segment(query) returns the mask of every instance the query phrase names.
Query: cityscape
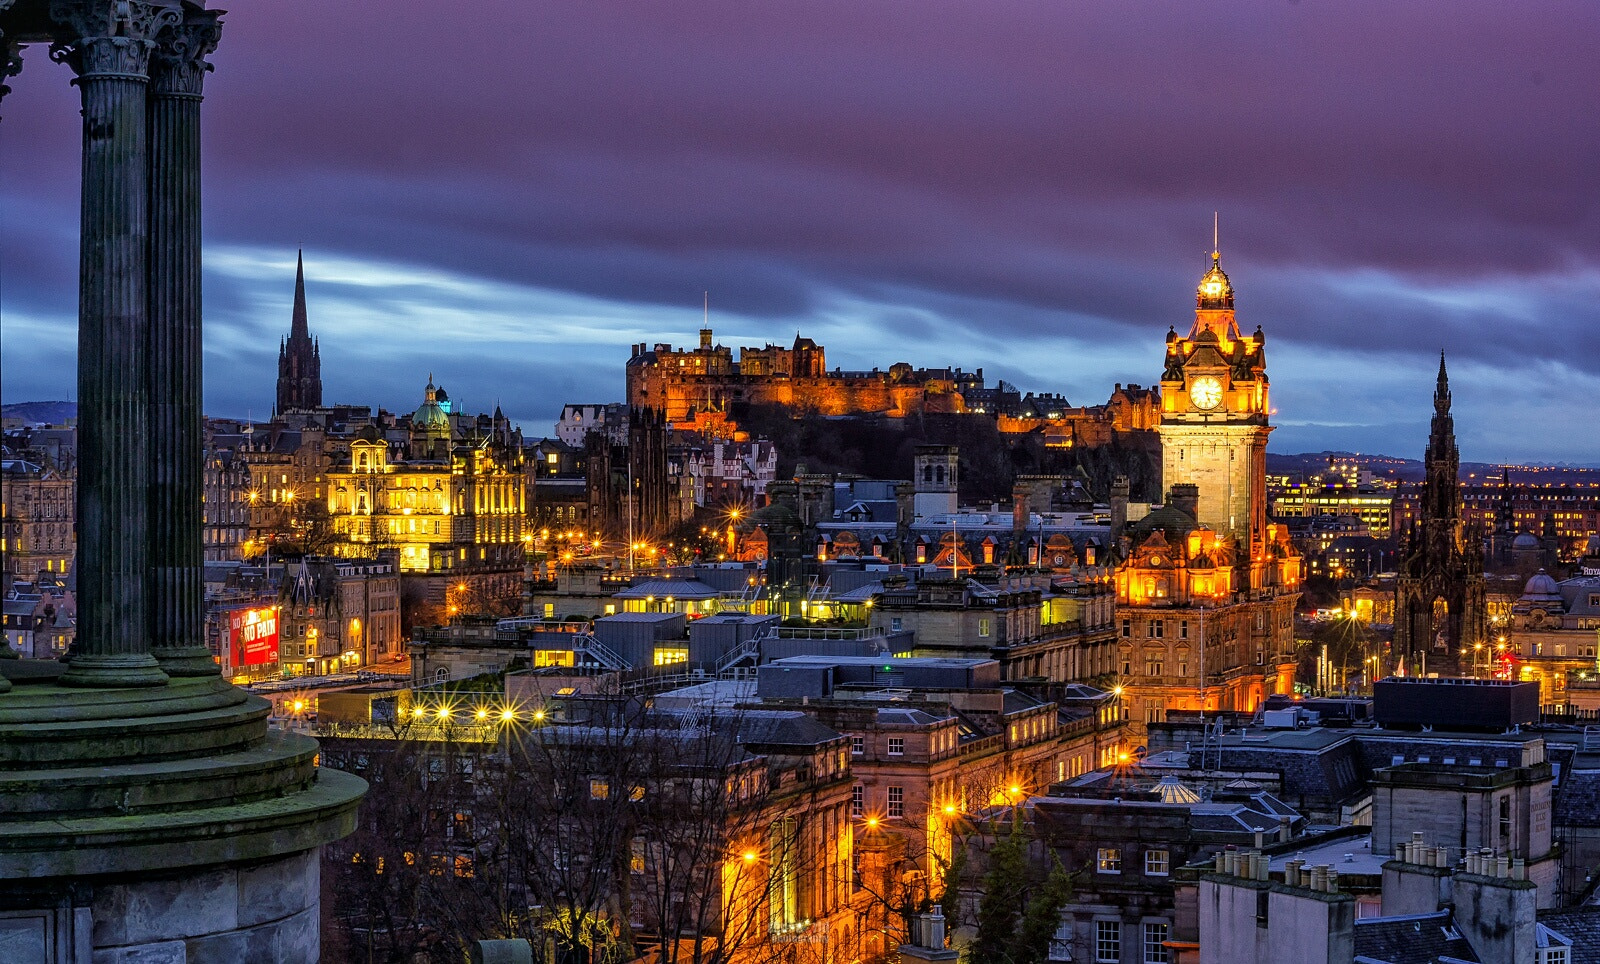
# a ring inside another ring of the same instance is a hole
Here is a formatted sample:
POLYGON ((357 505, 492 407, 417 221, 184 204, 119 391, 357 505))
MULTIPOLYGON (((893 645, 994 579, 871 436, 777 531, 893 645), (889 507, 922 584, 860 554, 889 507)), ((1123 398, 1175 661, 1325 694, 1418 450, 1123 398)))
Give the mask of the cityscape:
MULTIPOLYGON (((241 207, 199 174, 220 147, 201 127, 245 109, 227 78, 236 17, 246 78, 261 48, 243 17, 191 0, 0 0, 0 128, 73 125, 76 284, 19 252, 35 227, 4 223, 7 388, 0 405, 0 963, 303 962, 602 964, 1045 964, 1591 964, 1600 958, 1600 451, 1568 386, 1594 380, 1593 307, 1568 289, 1564 359, 1505 336, 1496 358, 1452 324, 1521 330, 1542 301, 1519 289, 1439 320, 1397 308, 1390 348, 1363 373, 1347 353, 1318 364, 1320 316, 1285 306, 1283 259, 1222 210, 1188 227, 1206 257, 1155 268, 1131 315, 1078 302, 961 324, 895 322, 889 274, 857 318, 764 308, 720 266, 687 310, 649 307, 682 294, 624 295, 640 278, 619 266, 613 293, 581 350, 552 340, 518 377, 515 357, 461 347, 502 321, 457 310, 403 350, 341 329, 359 295, 335 242, 284 243, 250 262, 272 292, 250 308, 228 287, 212 319, 217 272, 242 258, 241 228, 200 213, 241 207), (51 349, 51 325, 76 331, 76 352, 51 349), (72 82, 71 101, 20 93, 72 82)), ((904 316, 966 310, 978 302, 932 284, 904 294, 904 316)), ((0 170, 30 170, 45 148, 6 139, 0 170)), ((1532 85, 1575 71, 1552 46, 1532 85)), ((942 250, 918 270, 961 275, 942 250)), ((1456 307, 1444 284, 1414 299, 1456 307)), ((595 27, 577 12, 555 34, 595 27)))

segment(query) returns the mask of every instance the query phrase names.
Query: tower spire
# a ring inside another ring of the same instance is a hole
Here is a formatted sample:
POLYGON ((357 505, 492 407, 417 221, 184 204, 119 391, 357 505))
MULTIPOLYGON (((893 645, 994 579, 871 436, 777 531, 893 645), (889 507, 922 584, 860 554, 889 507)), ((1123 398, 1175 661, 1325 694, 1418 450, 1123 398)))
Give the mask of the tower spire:
POLYGON ((1218 262, 1220 258, 1219 229, 1219 212, 1214 210, 1213 239, 1213 246, 1212 256, 1214 262, 1218 262))
POLYGON ((320 373, 320 354, 318 345, 309 334, 303 267, 303 250, 297 250, 296 277, 290 334, 280 347, 276 413, 281 414, 291 411, 313 409, 321 406, 322 387, 320 373))
POLYGON ((1436 413, 1441 416, 1449 414, 1451 398, 1444 351, 1441 349, 1441 357, 1434 398, 1436 413))
POLYGON ((297 250, 297 267, 291 329, 291 338, 309 337, 303 270, 303 250, 297 250))

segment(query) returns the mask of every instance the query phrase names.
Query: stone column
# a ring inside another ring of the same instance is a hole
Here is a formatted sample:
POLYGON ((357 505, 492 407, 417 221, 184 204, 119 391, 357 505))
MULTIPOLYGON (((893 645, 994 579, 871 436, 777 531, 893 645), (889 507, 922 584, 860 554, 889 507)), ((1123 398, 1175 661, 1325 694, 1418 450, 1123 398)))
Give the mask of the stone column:
POLYGON ((153 35, 182 19, 178 9, 138 0, 55 0, 50 9, 63 34, 51 54, 74 68, 82 97, 83 126, 80 273, 78 472, 77 504, 78 620, 75 650, 61 684, 110 687, 162 685, 168 680, 149 651, 146 594, 150 560, 147 515, 149 464, 147 438, 147 313, 148 177, 146 96, 153 35))
POLYGON ((150 582, 147 600, 150 649, 164 671, 173 676, 216 675, 220 670, 204 641, 202 345, 201 274, 200 108, 207 55, 215 49, 220 31, 217 12, 190 9, 183 23, 160 33, 152 61, 148 119, 149 179, 148 401, 150 582))

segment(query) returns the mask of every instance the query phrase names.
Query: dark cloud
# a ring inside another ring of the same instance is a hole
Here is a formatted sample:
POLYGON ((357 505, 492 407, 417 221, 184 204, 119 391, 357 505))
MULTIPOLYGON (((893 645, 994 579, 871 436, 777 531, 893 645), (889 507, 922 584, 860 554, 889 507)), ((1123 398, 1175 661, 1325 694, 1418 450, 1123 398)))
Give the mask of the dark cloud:
MULTIPOLYGON (((590 334, 542 346, 536 360, 472 337, 441 339, 413 314, 480 304, 437 287, 327 288, 320 295, 399 318, 389 343, 321 328, 325 345, 353 356, 347 389, 397 399, 436 358, 493 366, 476 377, 543 421, 563 396, 597 399, 619 395, 625 341, 681 337, 705 289, 722 326, 781 341, 796 327, 828 332, 830 356, 844 364, 982 364, 1028 388, 1093 401, 1117 381, 1151 381, 1167 324, 1184 327, 1214 208, 1223 211, 1223 246, 1246 325, 1267 327, 1284 428, 1274 446, 1372 434, 1368 448, 1419 449, 1408 377, 1431 378, 1431 356, 1444 345, 1492 391, 1527 395, 1519 411, 1559 413, 1600 383, 1600 205, 1591 183, 1600 163, 1600 6, 1577 0, 1514 9, 1498 3, 1315 2, 1063 4, 996 2, 565 4, 550 2, 332 4, 286 0, 231 11, 207 94, 206 232, 213 249, 267 251, 304 245, 329 255, 525 290, 532 305, 563 299, 607 306, 590 334), (1330 368, 1373 404, 1321 391, 1330 368)), ((31 49, 0 129, 0 237, 6 317, 70 324, 76 213, 76 113, 65 72, 31 49)), ((285 323, 286 285, 212 270, 207 297, 218 399, 269 403, 271 356, 285 323)), ((1548 417, 1522 435, 1462 419, 1464 445, 1512 440, 1519 458, 1584 454, 1548 417)), ((6 398, 71 362, 14 347, 8 320, 6 398)))

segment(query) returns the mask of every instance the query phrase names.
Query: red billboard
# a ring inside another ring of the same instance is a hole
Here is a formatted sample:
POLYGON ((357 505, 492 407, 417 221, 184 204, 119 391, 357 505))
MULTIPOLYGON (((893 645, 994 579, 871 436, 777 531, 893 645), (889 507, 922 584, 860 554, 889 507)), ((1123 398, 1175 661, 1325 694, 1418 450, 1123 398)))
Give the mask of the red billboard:
POLYGON ((234 667, 256 666, 279 662, 279 641, 278 610, 272 606, 256 609, 236 610, 230 613, 230 641, 234 667))

